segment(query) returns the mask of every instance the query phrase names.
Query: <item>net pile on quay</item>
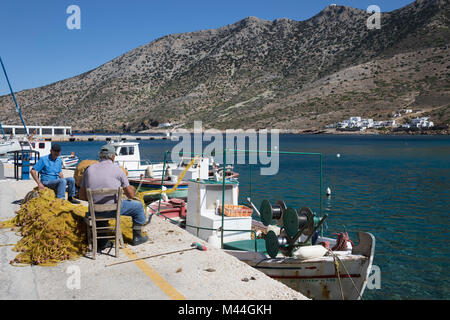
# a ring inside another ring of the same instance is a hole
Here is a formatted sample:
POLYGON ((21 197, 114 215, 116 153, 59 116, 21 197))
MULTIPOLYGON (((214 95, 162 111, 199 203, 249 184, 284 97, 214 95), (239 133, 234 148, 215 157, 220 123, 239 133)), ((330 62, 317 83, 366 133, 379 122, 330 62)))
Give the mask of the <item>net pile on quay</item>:
MULTIPOLYGON (((10 228, 22 237, 12 249, 19 254, 9 263, 15 266, 37 265, 46 266, 54 266, 63 261, 77 259, 85 254, 88 249, 86 233, 86 226, 83 219, 89 208, 81 204, 75 205, 63 199, 56 198, 53 190, 46 188, 40 191, 36 188, 27 194, 14 218, 0 223, 0 228, 10 228)), ((121 217, 121 228, 125 242, 130 242, 132 238, 132 223, 130 217, 121 217)))

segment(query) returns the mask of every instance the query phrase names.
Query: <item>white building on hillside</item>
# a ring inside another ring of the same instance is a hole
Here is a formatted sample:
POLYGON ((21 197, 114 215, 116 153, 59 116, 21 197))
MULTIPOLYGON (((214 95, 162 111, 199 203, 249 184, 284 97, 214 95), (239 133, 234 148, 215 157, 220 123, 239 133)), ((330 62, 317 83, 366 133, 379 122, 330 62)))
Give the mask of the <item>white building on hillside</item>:
POLYGON ((431 121, 429 121, 429 117, 420 117, 422 118, 417 117, 417 118, 411 120, 411 125, 412 127, 423 128, 429 128, 434 127, 434 123, 431 121))
POLYGON ((368 128, 372 128, 374 126, 374 122, 373 119, 362 119, 362 126, 368 128))
MULTIPOLYGON (((365 119, 361 117, 351 117, 347 120, 346 120, 339 122, 335 125, 336 128, 347 129, 353 129, 358 128, 362 131, 371 128, 393 127, 397 127, 397 125, 396 120, 376 121, 372 119, 365 119)), ((332 127, 331 124, 330 126, 326 126, 328 127, 332 127)))

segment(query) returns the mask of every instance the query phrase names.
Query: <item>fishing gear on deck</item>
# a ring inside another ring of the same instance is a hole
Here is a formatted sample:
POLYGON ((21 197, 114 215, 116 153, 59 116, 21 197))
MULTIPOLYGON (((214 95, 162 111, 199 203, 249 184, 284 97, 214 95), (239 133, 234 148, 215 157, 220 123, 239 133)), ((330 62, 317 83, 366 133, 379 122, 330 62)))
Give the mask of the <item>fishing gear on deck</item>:
POLYGON ((261 220, 265 226, 269 226, 272 220, 276 220, 276 224, 282 228, 283 232, 278 237, 274 231, 269 231, 265 238, 267 251, 270 257, 275 258, 280 251, 286 256, 291 256, 295 248, 309 244, 312 237, 324 222, 328 215, 325 215, 321 218, 317 217, 309 208, 305 207, 298 210, 286 206, 285 201, 279 200, 272 206, 268 200, 263 200, 260 210, 261 216, 261 220), (307 240, 299 241, 300 236, 305 235, 307 240))

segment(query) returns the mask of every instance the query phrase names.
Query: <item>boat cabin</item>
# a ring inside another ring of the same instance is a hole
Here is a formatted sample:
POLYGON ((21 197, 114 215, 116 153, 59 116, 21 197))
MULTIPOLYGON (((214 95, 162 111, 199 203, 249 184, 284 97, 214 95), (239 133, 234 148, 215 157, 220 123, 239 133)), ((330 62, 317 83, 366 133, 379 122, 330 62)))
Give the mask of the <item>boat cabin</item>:
POLYGON ((115 162, 127 169, 128 171, 137 170, 141 167, 141 163, 139 147, 139 143, 135 142, 111 142, 115 149, 116 155, 115 162))
POLYGON ((50 154, 51 146, 51 142, 49 141, 20 141, 20 144, 24 146, 22 149, 27 149, 24 144, 29 144, 27 145, 31 146, 31 149, 39 152, 40 157, 46 156, 46 155, 50 154))
MULTIPOLYGON (((214 230, 218 230, 222 225, 222 206, 223 182, 212 180, 199 180, 201 181, 190 180, 188 183, 188 201, 186 223, 187 225, 186 230, 204 240, 208 241, 209 237, 214 235, 214 230), (209 229, 199 229, 195 227, 207 228, 209 229)), ((244 240, 251 240, 251 234, 252 218, 250 214, 247 216, 223 216, 224 242, 244 240)), ((225 187, 225 212, 230 207, 234 207, 239 208, 238 203, 238 189, 239 183, 234 180, 226 180, 225 187)), ((220 232, 215 235, 219 236, 220 232)))

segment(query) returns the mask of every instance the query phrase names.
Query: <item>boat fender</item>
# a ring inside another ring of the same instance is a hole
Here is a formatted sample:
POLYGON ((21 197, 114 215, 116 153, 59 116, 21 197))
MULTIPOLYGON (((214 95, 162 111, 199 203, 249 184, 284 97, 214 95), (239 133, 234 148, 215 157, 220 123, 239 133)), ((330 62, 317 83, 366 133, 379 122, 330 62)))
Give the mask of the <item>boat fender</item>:
POLYGON ((347 251, 351 253, 352 251, 352 243, 349 241, 347 241, 347 251))
POLYGON ((311 246, 305 246, 301 247, 294 252, 294 255, 297 259, 302 260, 312 259, 322 257, 329 251, 321 245, 313 245, 311 246))
POLYGON ((221 247, 221 242, 218 236, 216 231, 213 231, 213 234, 208 237, 207 241, 210 246, 214 248, 220 249, 221 247))
POLYGON ((154 178, 153 175, 153 171, 151 167, 150 166, 148 167, 147 168, 145 172, 145 177, 148 178, 154 178))

